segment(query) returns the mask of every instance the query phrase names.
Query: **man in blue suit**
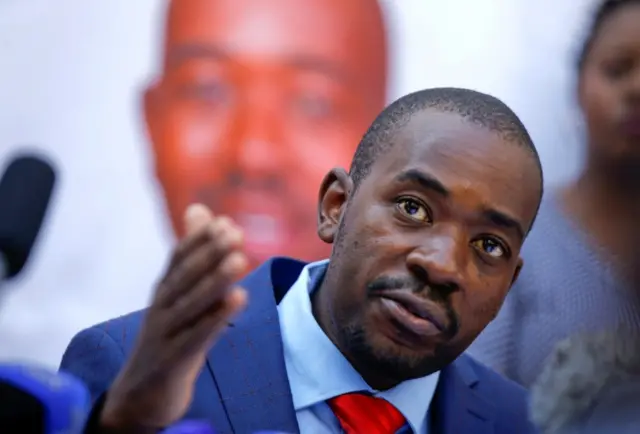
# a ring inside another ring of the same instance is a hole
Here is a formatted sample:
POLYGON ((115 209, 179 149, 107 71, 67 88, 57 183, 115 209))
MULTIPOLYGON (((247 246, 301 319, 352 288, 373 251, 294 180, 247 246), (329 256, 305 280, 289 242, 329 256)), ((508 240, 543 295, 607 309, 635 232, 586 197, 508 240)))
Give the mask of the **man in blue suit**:
POLYGON ((534 144, 516 115, 498 99, 471 90, 444 88, 419 91, 397 100, 380 114, 359 144, 349 172, 335 168, 324 178, 318 198, 318 237, 334 246, 329 260, 308 264, 285 258, 272 258, 235 285, 246 264, 240 230, 228 218, 212 216, 203 206, 190 206, 185 217, 186 238, 179 243, 150 307, 82 331, 71 341, 60 366, 87 382, 95 400, 89 432, 154 432, 183 418, 209 420, 219 432, 245 434, 264 429, 311 434, 337 433, 358 434, 526 434, 534 431, 527 418, 526 391, 464 355, 464 351, 495 316, 523 264, 518 252, 535 218, 542 194, 542 172, 534 144))

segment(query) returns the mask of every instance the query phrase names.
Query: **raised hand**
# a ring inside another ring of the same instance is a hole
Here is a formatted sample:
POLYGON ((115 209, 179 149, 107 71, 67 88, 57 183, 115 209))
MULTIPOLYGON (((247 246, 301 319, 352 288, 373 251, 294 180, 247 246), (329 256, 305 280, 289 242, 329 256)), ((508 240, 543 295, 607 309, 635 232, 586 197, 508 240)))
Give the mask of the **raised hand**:
POLYGON ((101 417, 101 424, 106 427, 121 429, 139 427, 159 428, 169 426, 185 414, 191 401, 196 379, 205 362, 207 353, 219 334, 246 304, 246 292, 232 284, 246 271, 247 259, 242 252, 242 231, 227 217, 214 217, 207 208, 201 205, 193 205, 186 211, 185 220, 187 237, 179 243, 174 252, 167 271, 157 287, 153 301, 147 313, 134 350, 109 391, 101 417))

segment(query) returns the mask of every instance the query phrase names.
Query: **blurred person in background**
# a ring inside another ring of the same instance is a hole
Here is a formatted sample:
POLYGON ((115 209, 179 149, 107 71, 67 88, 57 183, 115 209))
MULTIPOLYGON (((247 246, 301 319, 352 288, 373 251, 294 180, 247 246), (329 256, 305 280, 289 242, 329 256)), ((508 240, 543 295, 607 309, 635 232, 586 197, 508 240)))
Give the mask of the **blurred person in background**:
POLYGON ((540 428, 541 434, 637 434, 640 421, 640 412, 638 412, 638 397, 640 397, 640 334, 638 330, 627 330, 623 326, 604 332, 573 336, 560 342, 545 364, 540 375, 531 388, 530 401, 530 413, 532 421, 540 428))
POLYGON ((187 205, 196 202, 203 203, 219 214, 227 214, 243 228, 251 266, 255 266, 273 255, 283 254, 313 261, 328 255, 330 247, 315 236, 315 193, 325 173, 333 166, 348 164, 358 142, 370 123, 385 105, 387 74, 387 44, 382 12, 376 0, 249 0, 192 0, 169 2, 162 74, 145 92, 144 109, 148 132, 152 142, 157 177, 164 191, 169 216, 176 237, 183 238, 182 217, 187 205))
POLYGON ((543 201, 536 224, 523 250, 524 268, 499 314, 468 351, 478 359, 527 387, 531 385, 541 371, 543 363, 558 342, 576 334, 601 332, 622 325, 633 330, 640 330, 640 299, 638 275, 638 259, 640 255, 640 64, 640 0, 607 0, 600 5, 578 59, 577 93, 586 128, 586 164, 580 176, 572 183, 547 196, 543 201))

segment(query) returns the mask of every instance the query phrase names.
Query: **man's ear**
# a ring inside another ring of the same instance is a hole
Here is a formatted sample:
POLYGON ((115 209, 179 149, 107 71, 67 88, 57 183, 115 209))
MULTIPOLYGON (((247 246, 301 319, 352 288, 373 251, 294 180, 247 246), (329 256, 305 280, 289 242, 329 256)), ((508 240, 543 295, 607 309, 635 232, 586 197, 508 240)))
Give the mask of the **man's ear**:
POLYGON ((157 179, 161 180, 161 176, 159 168, 159 159, 162 157, 159 155, 160 147, 160 137, 162 137, 162 127, 164 123, 161 104, 162 104, 161 91, 159 82, 152 82, 143 92, 141 100, 143 114, 146 128, 147 142, 150 147, 149 155, 152 157, 153 161, 155 174, 157 179))
POLYGON ((514 271, 514 275, 513 275, 511 283, 511 287, 514 285, 518 278, 524 264, 523 258, 519 257, 518 262, 514 271))
POLYGON ((145 89, 142 95, 142 107, 147 134, 151 142, 154 142, 159 133, 158 128, 161 121, 159 118, 161 115, 160 102, 160 91, 158 82, 151 82, 145 89))
POLYGON ((320 239, 329 244, 334 242, 347 201, 353 190, 353 183, 347 171, 341 168, 334 168, 324 177, 319 193, 317 230, 320 239))

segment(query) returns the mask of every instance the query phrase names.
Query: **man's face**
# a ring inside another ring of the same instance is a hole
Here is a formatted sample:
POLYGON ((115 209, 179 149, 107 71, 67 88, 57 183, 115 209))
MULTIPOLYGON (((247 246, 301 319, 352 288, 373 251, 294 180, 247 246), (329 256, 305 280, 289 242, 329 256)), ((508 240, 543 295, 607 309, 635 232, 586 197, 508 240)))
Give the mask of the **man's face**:
POLYGON ((395 135, 393 148, 375 162, 370 173, 353 193, 348 182, 331 175, 323 185, 319 234, 327 241, 336 243, 323 288, 330 291, 325 316, 334 334, 331 338, 346 350, 346 356, 361 373, 368 372, 394 383, 438 371, 461 354, 496 315, 522 264, 519 255, 522 243, 536 213, 540 195, 540 177, 532 156, 521 145, 506 141, 500 135, 466 121, 457 115, 427 110, 418 114, 395 135))
POLYGON ((385 35, 377 5, 371 0, 344 1, 337 0, 190 0, 173 2, 169 12, 163 76, 146 94, 146 118, 155 153, 158 177, 164 189, 173 226, 178 236, 182 236, 181 217, 188 203, 198 202, 206 204, 217 214, 229 215, 244 228, 247 252, 255 264, 275 254, 286 254, 310 260, 325 256, 329 249, 315 237, 316 204, 315 194, 324 174, 335 164, 347 165, 363 133, 385 103, 386 61, 385 35))

